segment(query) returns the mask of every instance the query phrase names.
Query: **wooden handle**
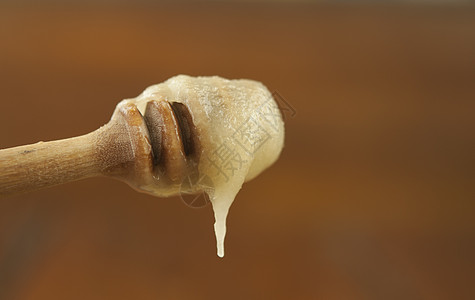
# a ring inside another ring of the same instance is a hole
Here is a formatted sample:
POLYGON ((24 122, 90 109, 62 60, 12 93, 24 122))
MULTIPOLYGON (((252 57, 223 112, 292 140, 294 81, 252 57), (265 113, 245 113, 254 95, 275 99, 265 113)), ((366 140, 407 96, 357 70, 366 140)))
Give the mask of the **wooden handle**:
POLYGON ((110 176, 126 182, 135 187, 150 184, 152 177, 152 152, 147 129, 142 116, 135 105, 121 102, 117 107, 109 123, 94 132, 82 136, 49 142, 41 142, 29 145, 0 150, 0 197, 31 191, 37 189, 99 175, 110 176))
POLYGON ((94 144, 98 134, 96 131, 92 133, 77 137, 54 141, 37 143, 8 149, 0 150, 0 196, 14 194, 60 184, 81 179, 88 177, 100 175, 101 171, 101 163, 96 154, 96 148, 94 144))

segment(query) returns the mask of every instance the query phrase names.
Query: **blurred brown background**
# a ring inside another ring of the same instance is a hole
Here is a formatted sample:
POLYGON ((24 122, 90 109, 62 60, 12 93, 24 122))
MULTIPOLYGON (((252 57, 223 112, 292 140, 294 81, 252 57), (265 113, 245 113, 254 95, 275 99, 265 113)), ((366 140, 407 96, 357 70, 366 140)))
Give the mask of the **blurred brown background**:
POLYGON ((257 79, 281 95, 298 112, 293 116, 286 112, 286 146, 279 162, 242 189, 230 211, 225 259, 216 257, 211 206, 191 210, 179 198, 161 199, 138 193, 122 183, 104 178, 90 179, 0 200, 0 299, 474 299, 475 295, 475 8, 470 3, 405 4, 237 3, 141 3, 61 4, 23 1, 0 4, 0 148, 85 134, 106 123, 120 99, 137 96, 144 88, 179 73, 257 79))

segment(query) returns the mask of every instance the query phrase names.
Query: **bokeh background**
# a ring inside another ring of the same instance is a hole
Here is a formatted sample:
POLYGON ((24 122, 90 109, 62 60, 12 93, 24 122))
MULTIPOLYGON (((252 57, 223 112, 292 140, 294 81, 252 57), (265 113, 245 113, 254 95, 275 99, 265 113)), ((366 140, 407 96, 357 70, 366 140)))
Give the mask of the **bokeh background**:
POLYGON ((89 179, 0 200, 0 299, 404 299, 475 299, 475 6, 469 1, 316 2, 308 1, 213 2, 93 1, 0 1, 0 148, 75 136, 91 132, 107 122, 119 100, 138 95, 144 88, 177 74, 204 75, 257 79, 279 94, 297 114, 284 111, 286 122, 286 145, 279 161, 255 180, 244 185, 229 213, 225 258, 216 257, 212 208, 190 209, 178 197, 162 199, 138 193, 120 182, 105 178, 89 179))

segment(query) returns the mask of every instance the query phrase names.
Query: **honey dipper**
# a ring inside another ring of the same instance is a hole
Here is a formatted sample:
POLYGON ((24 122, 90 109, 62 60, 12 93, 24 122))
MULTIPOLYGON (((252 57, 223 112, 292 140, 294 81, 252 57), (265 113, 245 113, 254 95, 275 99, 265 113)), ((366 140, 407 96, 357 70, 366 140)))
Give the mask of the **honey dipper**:
POLYGON ((18 194, 93 176, 106 176, 115 178, 127 183, 138 191, 164 197, 184 193, 206 192, 209 196, 215 213, 215 228, 219 257, 224 255, 223 243, 226 230, 225 221, 230 206, 244 182, 255 177, 277 160, 283 147, 284 126, 278 106, 267 88, 259 82, 245 79, 230 80, 215 76, 209 77, 193 77, 179 74, 162 83, 148 87, 139 97, 122 100, 117 106, 109 122, 97 130, 82 136, 60 140, 40 143, 0 150, 0 197, 18 194))

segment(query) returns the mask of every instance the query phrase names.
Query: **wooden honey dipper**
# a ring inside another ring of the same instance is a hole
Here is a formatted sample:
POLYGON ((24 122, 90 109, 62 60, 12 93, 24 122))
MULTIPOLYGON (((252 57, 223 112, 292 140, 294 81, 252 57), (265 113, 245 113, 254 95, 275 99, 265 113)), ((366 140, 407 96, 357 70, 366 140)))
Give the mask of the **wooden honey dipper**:
POLYGON ((118 104, 109 123, 88 134, 71 138, 47 142, 43 142, 0 150, 0 197, 17 194, 95 176, 108 176, 124 181, 133 187, 145 186, 157 179, 178 182, 185 177, 191 164, 197 160, 199 143, 189 110, 184 104, 153 100, 148 102, 143 117, 135 104, 123 101, 118 104))
POLYGON ((231 205, 244 182, 254 178, 278 159, 284 143, 284 125, 279 108, 268 89, 260 82, 244 79, 230 80, 216 76, 200 77, 178 75, 162 83, 148 87, 136 98, 124 100, 118 104, 109 123, 91 133, 81 136, 57 141, 45 142, 0 150, 0 197, 11 195, 94 176, 109 176, 127 183, 138 191, 162 197, 180 194, 204 192, 209 196, 215 215, 215 230, 218 256, 224 256, 224 240, 226 232, 226 218, 231 205))

